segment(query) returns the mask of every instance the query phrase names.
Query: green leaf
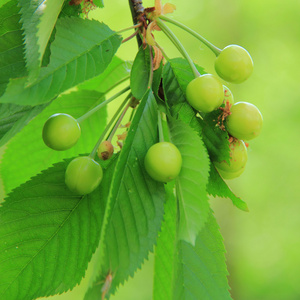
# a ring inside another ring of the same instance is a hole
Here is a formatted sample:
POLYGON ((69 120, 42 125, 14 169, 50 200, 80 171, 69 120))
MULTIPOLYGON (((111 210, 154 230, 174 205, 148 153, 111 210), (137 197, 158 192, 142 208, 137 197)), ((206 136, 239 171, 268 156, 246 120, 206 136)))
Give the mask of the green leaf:
POLYGON ((79 89, 90 89, 98 91, 104 93, 108 90, 112 89, 115 85, 128 79, 130 75, 131 63, 126 61, 124 61, 116 56, 114 56, 111 62, 103 73, 83 83, 78 86, 79 89))
POLYGON ((174 264, 176 252, 177 232, 177 203, 176 198, 174 192, 175 182, 173 181, 165 185, 166 193, 166 200, 164 218, 157 242, 157 246, 155 248, 155 258, 154 275, 153 298, 155 300, 172 300, 172 289, 174 268, 174 264))
POLYGON ((221 177, 217 171, 213 164, 211 164, 209 181, 207 186, 207 190, 209 194, 215 197, 217 196, 231 199, 233 204, 234 205, 238 208, 244 211, 248 212, 249 210, 247 204, 241 199, 235 195, 221 177))
POLYGON ((0 97, 4 92, 5 90, 10 78, 15 78, 21 76, 25 76, 27 72, 25 65, 23 39, 22 35, 23 33, 20 22, 19 8, 17 4, 17 0, 13 0, 4 5, 0 9, 0 97))
MULTIPOLYGON (((162 222, 163 212, 163 207, 165 196, 163 184, 152 180, 145 171, 143 161, 148 148, 157 141, 158 137, 157 126, 157 106, 152 92, 148 91, 140 102, 119 157, 112 182, 105 218, 106 226, 102 228, 100 244, 103 248, 101 252, 102 266, 101 272, 96 282, 102 282, 109 272, 113 274, 113 279, 110 292, 114 292, 117 286, 125 281, 129 276, 133 276, 137 268, 139 268, 152 249, 162 222)), ((84 300, 93 300, 101 295, 101 289, 103 284, 95 284, 85 296, 84 300)))
POLYGON ((198 235, 194 246, 184 241, 178 241, 177 250, 178 255, 176 265, 176 271, 173 284, 173 300, 180 300, 211 300, 220 299, 225 300, 232 299, 229 292, 228 282, 226 277, 228 274, 225 261, 225 251, 221 234, 219 233, 219 229, 213 214, 210 212, 205 226, 198 235))
POLYGON ((134 60, 131 72, 130 81, 130 85, 133 96, 138 99, 142 99, 148 88, 150 72, 150 52, 149 47, 143 48, 143 46, 141 46, 134 60))
MULTIPOLYGON (((19 105, 4 103, 6 104, 0 104, 0 147, 6 143, 25 126, 49 104, 38 105, 34 107, 28 106, 19 106, 19 105)), ((20 149, 20 144, 19 147, 20 149)))
POLYGON ((180 212, 179 231, 178 237, 194 245, 196 237, 204 225, 207 219, 209 211, 209 204, 206 189, 209 173, 209 160, 206 149, 199 135, 191 128, 186 124, 180 121, 170 120, 169 124, 171 141, 175 144, 181 153, 182 157, 182 169, 176 181, 176 192, 179 203, 180 212))
MULTIPOLYGON (((0 281, 0 298, 12 300, 29 300, 44 296, 54 295, 71 289, 80 282, 83 277, 89 261, 98 244, 105 203, 105 197, 103 204, 102 199, 105 195, 106 185, 110 183, 105 181, 91 194, 84 196, 75 196, 69 191, 64 182, 64 174, 68 162, 63 162, 55 165, 30 180, 13 191, 5 201, 0 208, 0 260, 1 264, 0 281)), ((109 161, 108 165, 104 165, 104 173, 109 167, 109 161)))
POLYGON ((55 97, 64 91, 82 82, 98 75, 104 71, 110 62, 121 42, 121 38, 117 35, 104 24, 94 20, 82 19, 72 17, 70 18, 60 18, 57 22, 55 39, 51 46, 51 60, 49 65, 42 69, 37 80, 30 87, 24 87, 28 78, 22 78, 11 80, 4 95, 0 98, 0 102, 5 103, 14 103, 24 105, 28 104, 35 105, 48 102, 55 97))
POLYGON ((64 0, 50 1, 39 0, 37 1, 19 0, 22 27, 24 31, 25 53, 27 70, 29 71, 28 83, 31 84, 37 77, 39 73, 43 55, 59 14, 61 10, 64 0))
POLYGON ((48 117, 55 113, 67 113, 77 118, 79 117, 104 100, 103 96, 100 92, 85 90, 81 90, 65 94, 54 101, 38 116, 33 120, 16 136, 12 140, 7 147, 1 165, 1 171, 4 185, 6 192, 8 192, 44 169, 48 168, 54 163, 58 162, 65 158, 73 157, 81 153, 87 153, 91 151, 96 143, 101 132, 105 128, 107 115, 105 107, 98 111, 81 124, 81 137, 75 146, 68 150, 64 151, 55 151, 47 147, 44 143, 42 137, 42 129, 44 124, 48 117), (27 159, 19 159, 25 157, 27 159))

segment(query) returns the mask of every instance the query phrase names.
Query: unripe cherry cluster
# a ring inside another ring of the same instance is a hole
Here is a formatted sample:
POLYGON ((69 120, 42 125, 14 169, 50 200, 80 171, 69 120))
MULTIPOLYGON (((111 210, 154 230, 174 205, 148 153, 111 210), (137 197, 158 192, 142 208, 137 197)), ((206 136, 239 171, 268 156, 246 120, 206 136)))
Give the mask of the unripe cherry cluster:
MULTIPOLYGON (((103 170, 99 163, 94 160, 91 156, 81 156, 72 160, 67 167, 65 174, 65 182, 68 188, 77 195, 84 195, 90 193, 95 190, 100 183, 103 177, 103 170)), ((49 117, 45 123, 43 128, 42 135, 45 144, 53 150, 62 151, 70 149, 76 144, 80 137, 81 133, 81 129, 79 123, 75 118, 68 114, 62 113, 58 113, 49 117)), ((104 160, 109 159, 115 151, 110 141, 104 141, 99 146, 97 152, 99 159, 104 160)))
MULTIPOLYGON (((261 130, 263 121, 261 113, 255 105, 247 102, 240 102, 234 103, 232 94, 227 87, 223 86, 216 76, 209 74, 205 74, 197 77, 188 84, 186 92, 186 96, 187 100, 192 107, 198 111, 204 113, 208 113, 219 108, 223 103, 228 110, 225 122, 225 127, 231 137, 230 140, 230 164, 225 161, 219 162, 214 162, 221 176, 225 179, 230 179, 238 177, 244 171, 247 160, 247 149, 244 142, 251 140, 259 135, 261 130)), ((244 81, 251 75, 253 68, 253 64, 250 54, 243 48, 236 45, 231 45, 224 48, 217 57, 215 63, 215 69, 218 75, 223 79, 232 83, 240 83, 244 81)))

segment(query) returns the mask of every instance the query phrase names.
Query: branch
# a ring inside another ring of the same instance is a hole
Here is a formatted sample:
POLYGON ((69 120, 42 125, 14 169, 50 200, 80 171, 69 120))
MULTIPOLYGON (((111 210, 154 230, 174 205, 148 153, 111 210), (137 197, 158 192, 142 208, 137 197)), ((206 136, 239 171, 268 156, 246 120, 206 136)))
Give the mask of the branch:
MULTIPOLYGON (((139 16, 144 13, 144 8, 141 0, 129 0, 129 4, 133 21, 133 24, 137 24, 137 23, 139 20, 139 16)), ((137 41, 139 48, 142 44, 142 41, 139 35, 137 35, 137 41)))

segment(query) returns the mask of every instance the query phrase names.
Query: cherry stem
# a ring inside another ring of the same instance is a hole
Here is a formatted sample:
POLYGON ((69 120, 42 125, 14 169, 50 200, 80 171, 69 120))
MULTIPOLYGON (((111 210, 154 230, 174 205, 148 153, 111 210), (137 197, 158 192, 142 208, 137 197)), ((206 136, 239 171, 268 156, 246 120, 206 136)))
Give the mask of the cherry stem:
POLYGON ((159 18, 162 20, 166 21, 173 24, 189 33, 196 38, 206 45, 217 57, 221 52, 221 49, 220 49, 214 45, 204 38, 199 34, 185 25, 177 21, 165 16, 161 15, 159 18))
POLYGON ((124 107, 125 105, 131 97, 131 92, 125 99, 120 106, 113 116, 110 121, 105 128, 97 142, 89 156, 93 159, 95 158, 98 148, 101 143, 107 134, 107 133, 112 125, 115 121, 118 116, 124 107))
POLYGON ((158 109, 158 126, 159 136, 159 140, 160 142, 164 142, 164 135, 162 123, 162 118, 161 114, 162 114, 158 109))
POLYGON ((139 23, 137 24, 124 29, 122 29, 116 32, 118 34, 120 34, 121 33, 129 30, 138 28, 142 26, 142 23, 139 23))
POLYGON ((176 47, 183 56, 188 62, 194 74, 195 78, 201 76, 201 75, 196 68, 191 58, 181 43, 175 35, 163 21, 158 18, 156 20, 157 24, 160 28, 167 36, 176 47))
POLYGON ((122 40, 122 44, 130 40, 135 37, 138 33, 138 30, 135 31, 135 32, 128 37, 122 40))
POLYGON ((117 98, 123 94, 130 89, 130 86, 128 86, 108 99, 104 101, 77 119, 77 122, 80 123, 82 122, 96 112, 103 107, 117 98))
POLYGON ((129 107, 129 104, 127 104, 127 105, 123 111, 119 118, 115 124, 107 139, 107 141, 111 142, 112 139, 117 129, 119 128, 120 124, 124 117, 129 107))

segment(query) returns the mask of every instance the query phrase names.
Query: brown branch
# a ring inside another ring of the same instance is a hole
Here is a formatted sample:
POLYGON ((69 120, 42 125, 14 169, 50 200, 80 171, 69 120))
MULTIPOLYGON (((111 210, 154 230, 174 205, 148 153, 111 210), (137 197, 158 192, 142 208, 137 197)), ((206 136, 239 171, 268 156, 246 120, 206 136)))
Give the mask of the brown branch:
MULTIPOLYGON (((139 18, 144 14, 144 8, 142 2, 142 0, 129 0, 129 4, 131 12, 133 23, 134 24, 136 24, 141 21, 140 20, 139 18)), ((137 41, 139 48, 143 43, 139 35, 137 35, 137 41)))

